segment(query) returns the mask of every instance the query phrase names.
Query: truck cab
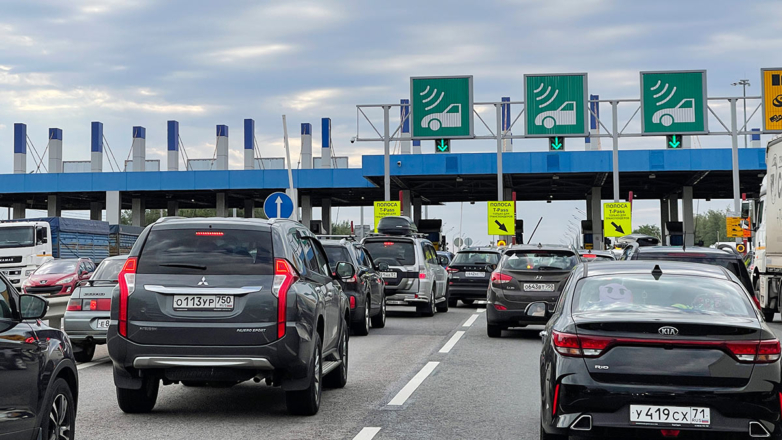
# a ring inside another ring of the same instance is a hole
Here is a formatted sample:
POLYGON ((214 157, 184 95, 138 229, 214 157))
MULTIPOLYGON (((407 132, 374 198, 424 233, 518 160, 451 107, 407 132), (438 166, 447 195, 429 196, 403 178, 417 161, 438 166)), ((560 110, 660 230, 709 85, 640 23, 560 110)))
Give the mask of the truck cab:
POLYGON ((21 292, 21 285, 34 270, 46 260, 53 257, 52 253, 51 232, 49 223, 44 221, 32 221, 28 222, 16 222, 0 223, 0 270, 17 290, 21 292))

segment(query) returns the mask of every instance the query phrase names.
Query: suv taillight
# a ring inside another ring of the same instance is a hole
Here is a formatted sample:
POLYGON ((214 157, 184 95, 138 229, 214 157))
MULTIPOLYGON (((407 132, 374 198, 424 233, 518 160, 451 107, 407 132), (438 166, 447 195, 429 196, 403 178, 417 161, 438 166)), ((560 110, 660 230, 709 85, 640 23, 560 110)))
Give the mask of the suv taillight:
POLYGON ((513 279, 513 277, 509 275, 498 272, 492 272, 491 277, 491 283, 498 284, 505 284, 511 282, 513 279))
POLYGON ((123 267, 118 276, 120 289, 119 304, 119 321, 118 330, 120 335, 127 338, 128 300, 129 296, 135 291, 135 282, 137 263, 137 257, 129 257, 123 267))
POLYGON ((447 267, 446 270, 449 273, 455 273, 459 272, 459 269, 457 268, 447 267))
POLYGON ((273 282, 272 293, 278 298, 278 309, 277 332, 278 338, 282 338, 285 334, 287 299, 287 294, 290 287, 298 278, 296 273, 287 260, 283 259, 275 259, 275 274, 273 282))

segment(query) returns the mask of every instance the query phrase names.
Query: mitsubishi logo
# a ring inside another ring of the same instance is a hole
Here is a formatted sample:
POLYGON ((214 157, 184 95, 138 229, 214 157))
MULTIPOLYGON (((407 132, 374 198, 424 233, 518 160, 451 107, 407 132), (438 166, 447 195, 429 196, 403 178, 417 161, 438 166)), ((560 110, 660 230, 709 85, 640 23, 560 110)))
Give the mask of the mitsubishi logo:
POLYGON ((196 285, 201 286, 207 286, 209 285, 205 278, 206 277, 202 277, 201 281, 196 285))

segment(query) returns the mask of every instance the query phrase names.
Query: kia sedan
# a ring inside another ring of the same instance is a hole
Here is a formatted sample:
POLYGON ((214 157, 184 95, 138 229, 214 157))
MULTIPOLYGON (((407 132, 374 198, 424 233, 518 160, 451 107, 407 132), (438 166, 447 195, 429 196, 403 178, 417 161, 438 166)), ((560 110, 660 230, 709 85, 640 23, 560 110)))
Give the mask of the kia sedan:
POLYGON ((526 311, 530 316, 551 317, 542 335, 543 347, 540 362, 541 398, 541 440, 564 440, 570 435, 598 438, 713 438, 725 432, 740 437, 781 437, 780 417, 780 344, 738 278, 723 267, 693 263, 656 261, 587 263, 577 266, 567 280, 560 300, 552 313, 545 302, 530 303, 526 311))

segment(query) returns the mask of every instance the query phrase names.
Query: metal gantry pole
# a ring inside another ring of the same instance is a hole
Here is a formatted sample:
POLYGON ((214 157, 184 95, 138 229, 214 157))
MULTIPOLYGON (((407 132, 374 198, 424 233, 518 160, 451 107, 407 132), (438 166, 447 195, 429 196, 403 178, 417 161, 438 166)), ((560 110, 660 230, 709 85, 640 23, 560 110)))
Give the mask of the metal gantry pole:
POLYGON ((613 194, 614 202, 619 202, 619 190, 620 192, 619 183, 619 151, 618 147, 619 139, 618 114, 618 101, 611 101, 612 111, 612 129, 613 151, 613 194))
POLYGON ((748 148, 747 139, 747 133, 746 135, 748 122, 747 121, 747 114, 746 91, 746 82, 743 82, 742 87, 743 85, 743 115, 744 125, 742 129, 743 132, 744 130, 744 148, 748 148))
POLYGON ((504 189, 503 179, 502 156, 503 145, 502 144, 502 108, 501 104, 495 104, 497 122, 496 126, 497 134, 497 192, 497 201, 503 201, 504 189))
POLYGON ((391 201, 390 163, 390 114, 389 116, 390 109, 390 105, 383 106, 384 116, 384 133, 383 137, 384 145, 384 201, 391 201))
MULTIPOLYGON (((739 162, 738 141, 737 118, 737 98, 730 98, 731 118, 731 129, 732 151, 732 180, 734 204, 734 211, 739 214, 741 210, 741 200, 739 174, 739 162)), ((740 243, 740 237, 735 240, 740 243)))

